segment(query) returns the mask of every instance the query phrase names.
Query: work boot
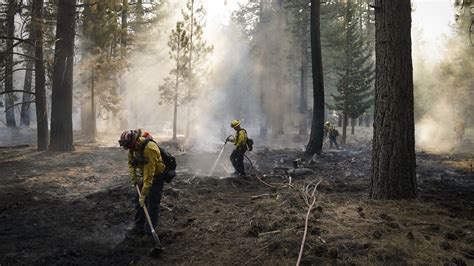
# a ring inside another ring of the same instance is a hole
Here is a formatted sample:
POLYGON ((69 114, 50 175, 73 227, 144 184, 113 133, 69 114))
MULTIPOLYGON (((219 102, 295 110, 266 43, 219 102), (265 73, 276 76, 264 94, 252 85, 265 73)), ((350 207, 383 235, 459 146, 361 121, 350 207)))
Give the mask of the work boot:
POLYGON ((247 176, 245 172, 243 173, 238 173, 238 177, 245 178, 243 179, 247 178, 247 176))
POLYGON ((125 237, 129 239, 135 240, 140 237, 142 237, 145 233, 144 229, 141 229, 135 226, 134 227, 126 229, 125 233, 125 237))

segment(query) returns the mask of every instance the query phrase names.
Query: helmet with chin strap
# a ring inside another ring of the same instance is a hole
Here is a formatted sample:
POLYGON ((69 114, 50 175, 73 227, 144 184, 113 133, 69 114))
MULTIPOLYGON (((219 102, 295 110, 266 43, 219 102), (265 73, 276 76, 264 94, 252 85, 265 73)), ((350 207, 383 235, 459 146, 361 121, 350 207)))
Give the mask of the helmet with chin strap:
POLYGON ((138 131, 134 130, 127 130, 122 133, 120 138, 118 142, 119 142, 119 145, 125 149, 130 149, 136 146, 137 140, 140 135, 138 131))
POLYGON ((240 120, 232 120, 231 123, 231 127, 235 129, 236 127, 240 126, 241 123, 240 120))

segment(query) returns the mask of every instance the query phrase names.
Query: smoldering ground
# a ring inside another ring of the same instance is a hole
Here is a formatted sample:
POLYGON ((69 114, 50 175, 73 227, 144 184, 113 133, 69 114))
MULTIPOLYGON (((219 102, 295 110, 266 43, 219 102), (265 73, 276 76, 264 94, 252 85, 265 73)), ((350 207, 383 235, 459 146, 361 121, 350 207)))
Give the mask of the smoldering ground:
MULTIPOLYGON (((260 83, 251 73, 259 68, 259 60, 242 39, 242 32, 237 24, 208 22, 206 33, 215 50, 210 59, 212 71, 203 80, 205 89, 192 108, 193 140, 181 150, 166 142, 171 136, 172 106, 159 104, 159 86, 172 67, 166 43, 169 33, 176 23, 176 17, 167 16, 156 27, 161 37, 156 40, 150 39, 143 50, 132 52, 129 70, 122 75, 126 89, 124 109, 127 116, 128 128, 145 128, 178 157, 178 178, 165 188, 159 234, 166 249, 164 256, 157 261, 147 256, 147 246, 125 241, 122 232, 133 220, 133 191, 129 186, 125 151, 117 147, 117 139, 121 130, 118 117, 98 120, 99 135, 96 143, 89 143, 76 134, 76 151, 69 153, 37 152, 33 146, 0 149, 0 165, 2 180, 0 187, 0 251, 0 264, 126 264, 138 263, 183 264, 290 264, 295 262, 303 233, 306 204, 299 190, 291 188, 288 173, 295 159, 303 158, 304 139, 296 141, 291 137, 293 115, 288 115, 284 124, 286 134, 278 138, 269 137, 266 141, 257 142, 257 150, 249 155, 266 182, 283 186, 276 189, 267 187, 252 176, 248 179, 227 178, 222 180, 215 177, 228 175, 228 149, 214 177, 206 177, 226 136, 233 133, 228 124, 231 119, 242 118, 252 137, 257 135, 262 121, 269 118, 264 112, 280 111, 279 105, 294 104, 294 98, 284 96, 295 88, 282 86, 283 92, 272 97, 281 97, 265 110, 259 106, 260 83)), ((371 131, 358 129, 350 144, 340 151, 325 149, 323 156, 302 163, 312 171, 309 176, 290 179, 296 189, 323 178, 318 194, 318 205, 311 217, 303 263, 310 264, 471 264, 473 260, 473 210, 472 158, 454 153, 433 154, 424 152, 418 153, 417 171, 421 197, 419 201, 377 202, 366 199, 369 184, 371 131)), ((426 118, 441 124, 429 132, 447 131, 436 141, 437 135, 423 134, 429 147, 449 143, 451 129, 448 123, 458 111, 449 112, 442 108, 454 102, 444 101, 445 94, 429 93, 462 83, 462 78, 450 81, 451 74, 434 82, 427 77, 434 77, 439 65, 429 63, 431 72, 415 74, 418 107, 420 126, 426 118)), ((34 144, 34 130, 27 135, 22 130, 1 130, 1 146, 25 143, 34 144)), ((178 134, 183 135, 187 117, 186 105, 179 110, 178 134)), ((272 91, 274 81, 268 81, 266 90, 272 91)), ((455 105, 466 96, 454 97, 455 105)), ((154 36, 144 31, 144 38, 154 36)), ((457 66, 453 60, 447 66, 457 66)), ((462 53, 460 59, 469 58, 462 53)), ((425 69, 415 66, 415 71, 425 69)))

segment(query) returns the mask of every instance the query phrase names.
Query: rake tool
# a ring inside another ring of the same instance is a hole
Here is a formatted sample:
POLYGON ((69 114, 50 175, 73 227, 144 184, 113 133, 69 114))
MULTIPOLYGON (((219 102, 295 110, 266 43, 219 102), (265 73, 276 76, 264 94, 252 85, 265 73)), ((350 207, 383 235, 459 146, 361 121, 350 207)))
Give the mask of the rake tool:
MULTIPOLYGON (((151 252, 150 251, 150 256, 154 257, 158 257, 163 251, 163 247, 162 246, 159 238, 155 230, 148 212, 146 205, 144 205, 143 208, 148 223, 151 230, 152 235, 155 243, 155 245, 151 252)), ((141 193, 140 189, 138 185, 135 185, 136 189, 139 196, 140 197, 141 197, 141 193)))

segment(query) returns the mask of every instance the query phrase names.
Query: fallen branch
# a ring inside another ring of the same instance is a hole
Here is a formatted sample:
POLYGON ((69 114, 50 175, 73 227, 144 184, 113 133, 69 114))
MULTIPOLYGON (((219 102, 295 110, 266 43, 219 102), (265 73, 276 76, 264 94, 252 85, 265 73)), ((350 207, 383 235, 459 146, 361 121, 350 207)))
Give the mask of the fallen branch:
POLYGON ((259 233, 258 236, 259 237, 267 235, 281 233, 281 230, 276 230, 275 231, 265 232, 263 233, 259 233))
POLYGON ((262 194, 260 195, 252 196, 251 198, 252 200, 261 198, 267 196, 269 196, 270 198, 271 194, 262 194))
POLYGON ((171 212, 174 210, 169 207, 165 205, 161 205, 159 206, 171 212))
POLYGON ((322 181, 322 178, 314 187, 313 191, 312 191, 311 195, 308 194, 311 183, 305 188, 305 200, 307 205, 309 201, 306 200, 308 197, 313 200, 312 201, 308 206, 308 210, 306 214, 305 223, 305 227, 299 254, 298 259, 296 265, 298 266, 300 265, 304 249, 304 245, 306 240, 308 228, 308 225, 310 214, 313 208, 316 201, 315 193, 318 186, 322 181))

